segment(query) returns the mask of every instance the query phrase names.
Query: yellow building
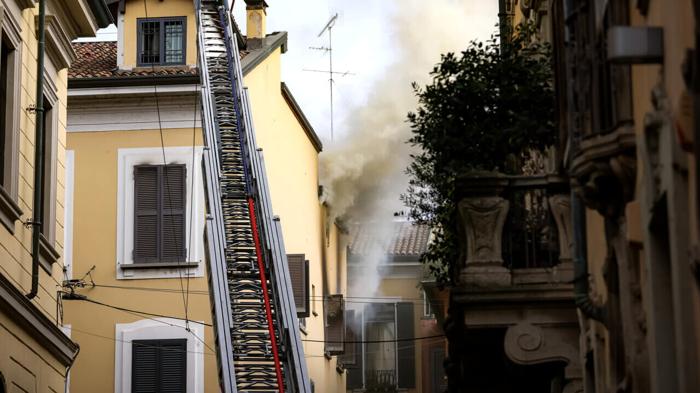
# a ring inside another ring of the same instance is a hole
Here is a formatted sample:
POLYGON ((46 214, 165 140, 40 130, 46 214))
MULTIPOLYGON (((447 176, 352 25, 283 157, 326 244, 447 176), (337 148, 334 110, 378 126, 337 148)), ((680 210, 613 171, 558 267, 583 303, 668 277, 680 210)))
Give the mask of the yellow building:
MULTIPOLYGON (((79 59, 69 72, 67 157, 67 175, 74 179, 67 198, 75 208, 70 216, 73 249, 68 273, 76 280, 74 300, 65 301, 65 319, 72 327, 73 338, 82 346, 81 356, 71 372, 71 392, 115 391, 129 392, 140 374, 134 374, 134 363, 140 361, 132 351, 134 340, 152 346, 176 345, 177 365, 186 366, 178 373, 186 392, 218 392, 209 290, 206 277, 206 254, 203 240, 205 201, 200 162, 203 148, 197 67, 196 29, 193 2, 185 0, 163 1, 123 1, 110 4, 118 26, 118 40, 115 42, 73 43, 79 59), (140 182, 148 172, 156 179, 147 184, 160 184, 160 199, 169 196, 164 202, 178 204, 174 225, 148 238, 139 235, 143 222, 139 208, 145 191, 140 182), (178 179, 154 183, 167 177, 163 169, 166 162, 178 179), (174 241, 163 241, 164 236, 173 236, 174 241)), ((265 8, 249 6, 248 37, 239 36, 244 82, 251 102, 257 145, 263 150, 274 213, 279 215, 290 265, 300 263, 302 275, 292 274, 294 286, 301 285, 297 300, 301 315, 309 314, 300 320, 309 373, 318 392, 344 391, 344 375, 337 370, 334 344, 323 342, 327 336, 337 333, 327 326, 323 300, 326 294, 343 294, 345 277, 343 236, 335 225, 326 228, 324 207, 320 202, 317 166, 322 145, 280 76, 281 57, 286 50, 286 32, 265 35, 265 8), (308 281, 304 279, 304 263, 308 261, 308 281)))
POLYGON ((65 240, 65 189, 67 181, 65 169, 67 69, 75 57, 69 41, 82 36, 94 36, 98 28, 105 27, 110 23, 105 3, 98 1, 83 1, 49 2, 45 6, 45 53, 39 51, 37 34, 40 29, 39 6, 35 1, 9 0, 0 2, 0 224, 0 365, 0 392, 63 392, 66 376, 79 351, 79 347, 62 328, 58 293, 63 275, 62 268, 67 247, 65 240), (43 58, 43 113, 36 107, 38 61, 43 58), (42 115, 43 154, 35 154, 35 119, 42 115), (44 170, 38 185, 35 181, 35 156, 44 170), (44 211, 33 218, 34 200, 39 200, 44 211), (37 229, 37 249, 32 245, 33 227, 37 229))
POLYGON ((444 315, 442 305, 447 300, 445 294, 422 283, 425 278, 424 268, 418 259, 426 251, 430 238, 430 228, 414 224, 400 217, 390 222, 370 222, 354 225, 350 231, 348 258, 347 341, 366 341, 365 343, 347 344, 346 351, 341 360, 347 372, 347 391, 397 391, 433 393, 443 392, 446 387, 443 368, 443 360, 445 356, 445 341, 439 321, 444 315))

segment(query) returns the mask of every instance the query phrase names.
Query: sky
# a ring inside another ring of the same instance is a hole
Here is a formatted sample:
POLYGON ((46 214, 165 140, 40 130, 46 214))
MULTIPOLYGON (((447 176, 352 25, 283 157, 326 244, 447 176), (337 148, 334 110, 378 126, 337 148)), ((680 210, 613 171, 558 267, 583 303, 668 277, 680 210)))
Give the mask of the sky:
MULTIPOLYGON (((348 72, 346 76, 335 75, 333 89, 334 101, 335 137, 341 137, 349 132, 352 119, 348 118, 353 109, 365 105, 373 85, 384 77, 396 59, 398 43, 402 38, 392 23, 392 18, 406 0, 267 0, 267 32, 288 31, 288 50, 282 61, 282 78, 287 84, 316 131, 325 143, 330 142, 330 105, 329 78, 327 74, 305 70, 329 70, 329 57, 327 52, 309 48, 329 46, 328 34, 318 35, 332 16, 338 13, 338 18, 333 28, 333 69, 338 72, 348 72)), ((469 23, 472 18, 483 19, 484 15, 492 15, 492 22, 477 21, 484 27, 473 29, 475 33, 464 37, 465 46, 472 39, 483 39, 493 32, 492 26, 496 23, 497 2, 478 0, 454 0, 455 3, 480 3, 478 15, 464 15, 464 23, 469 23)), ((234 16, 241 29, 245 33, 245 2, 237 0, 234 7, 234 16)), ((95 40, 117 40, 116 28, 112 26, 99 31, 95 40)), ((420 20, 416 20, 416 29, 421 29, 420 20)), ((431 2, 424 0, 425 7, 430 7, 431 2)), ((439 55, 435 55, 435 62, 439 61, 439 55)))

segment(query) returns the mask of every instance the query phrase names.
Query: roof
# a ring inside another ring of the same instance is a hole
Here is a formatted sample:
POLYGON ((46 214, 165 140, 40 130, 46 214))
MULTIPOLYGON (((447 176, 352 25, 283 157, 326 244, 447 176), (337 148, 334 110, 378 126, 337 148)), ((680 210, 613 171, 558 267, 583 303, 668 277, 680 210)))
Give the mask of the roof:
MULTIPOLYGON (((71 65, 68 71, 69 87, 93 87, 117 84, 122 86, 127 79, 132 84, 153 84, 154 80, 163 83, 191 83, 198 79, 198 73, 196 67, 182 66, 173 66, 139 67, 129 70, 117 70, 117 44, 114 40, 105 42, 73 42, 72 45, 77 55, 76 59, 71 65)), ((283 53, 286 49, 287 37, 286 32, 279 32, 268 35, 264 41, 264 45, 260 49, 250 50, 241 49, 240 54, 244 74, 250 71, 276 49, 282 47, 283 53)))
POLYGON ((318 153, 322 151, 322 142, 308 120, 286 84, 287 83, 281 82, 281 90, 283 97, 287 103, 304 130, 307 136, 318 153))
POLYGON ((418 225, 408 221, 393 221, 387 230, 387 225, 377 225, 373 223, 356 224, 351 227, 348 253, 351 258, 355 258, 369 255, 378 245, 382 249, 387 256, 392 260, 418 260, 423 253, 427 251, 430 238, 430 228, 425 225, 418 225), (390 235, 381 235, 386 229, 390 235))

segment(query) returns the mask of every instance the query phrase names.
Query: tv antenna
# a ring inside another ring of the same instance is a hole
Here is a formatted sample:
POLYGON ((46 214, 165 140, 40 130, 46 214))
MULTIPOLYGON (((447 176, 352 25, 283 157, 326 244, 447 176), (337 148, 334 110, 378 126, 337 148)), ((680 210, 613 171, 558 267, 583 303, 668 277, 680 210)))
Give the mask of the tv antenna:
POLYGON ((333 54, 332 39, 332 30, 338 18, 338 14, 337 13, 331 17, 325 26, 317 36, 317 37, 321 37, 327 30, 328 34, 328 47, 309 47, 309 49, 323 51, 329 54, 329 70, 304 69, 303 71, 325 73, 329 75, 330 113, 330 130, 331 142, 334 138, 334 126, 333 103, 333 93, 334 75, 346 76, 355 74, 347 71, 343 72, 337 72, 333 71, 333 59, 332 52, 333 54))

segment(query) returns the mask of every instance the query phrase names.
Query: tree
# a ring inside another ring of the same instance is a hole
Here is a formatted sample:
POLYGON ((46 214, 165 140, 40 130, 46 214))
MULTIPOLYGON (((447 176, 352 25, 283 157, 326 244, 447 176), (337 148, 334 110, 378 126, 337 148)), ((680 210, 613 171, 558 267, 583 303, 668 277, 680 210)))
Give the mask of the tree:
POLYGON ((550 45, 536 39, 533 25, 523 25, 515 28, 509 40, 500 43, 496 35, 485 43, 473 41, 461 55, 451 53, 445 54, 431 72, 432 82, 423 88, 414 83, 413 87, 419 101, 416 111, 407 114, 412 133, 409 143, 419 148, 406 172, 410 175, 409 188, 402 198, 409 209, 411 217, 418 223, 430 225, 435 236, 428 250, 421 258, 441 284, 449 284, 451 263, 456 260, 458 251, 455 224, 454 181, 457 175, 472 171, 497 171, 509 174, 518 174, 532 151, 541 151, 555 142, 556 134, 554 130, 555 107, 550 45))

